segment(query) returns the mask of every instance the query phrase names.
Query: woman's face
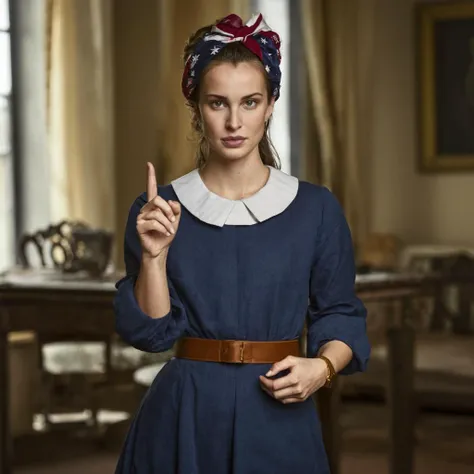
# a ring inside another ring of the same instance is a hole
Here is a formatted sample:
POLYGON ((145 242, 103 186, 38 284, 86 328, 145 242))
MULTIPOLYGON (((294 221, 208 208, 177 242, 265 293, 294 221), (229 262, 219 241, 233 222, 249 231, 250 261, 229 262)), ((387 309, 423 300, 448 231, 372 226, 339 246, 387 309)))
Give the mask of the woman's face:
POLYGON ((219 63, 209 69, 204 75, 200 83, 199 108, 204 133, 209 143, 212 155, 228 160, 236 160, 247 157, 253 153, 258 153, 258 145, 265 131, 265 123, 269 118, 273 110, 274 98, 268 103, 268 95, 263 71, 259 65, 252 62, 243 62, 236 65, 229 63, 219 63))

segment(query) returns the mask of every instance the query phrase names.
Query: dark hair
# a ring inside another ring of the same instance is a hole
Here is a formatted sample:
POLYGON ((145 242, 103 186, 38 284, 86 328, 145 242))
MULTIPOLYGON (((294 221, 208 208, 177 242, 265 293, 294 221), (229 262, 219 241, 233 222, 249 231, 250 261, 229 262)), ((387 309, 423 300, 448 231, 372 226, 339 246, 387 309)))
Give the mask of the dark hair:
MULTIPOLYGON (((262 63, 255 54, 239 42, 233 42, 223 47, 217 55, 211 60, 202 73, 202 76, 213 64, 220 63, 230 63, 234 65, 245 62, 251 62, 259 66, 265 78, 268 101, 272 96, 272 85, 265 71, 262 63)), ((192 112, 192 128, 198 135, 198 146, 196 152, 196 166, 201 169, 205 164, 209 155, 209 145, 204 135, 197 111, 197 105, 199 94, 199 82, 186 104, 192 112)), ((281 169, 281 164, 276 150, 270 138, 269 131, 270 119, 266 122, 263 136, 258 145, 259 152, 262 162, 277 169, 281 169)), ((206 34, 210 32, 213 25, 209 25, 199 29, 193 34, 189 38, 184 47, 184 63, 193 51, 196 44, 206 34)))

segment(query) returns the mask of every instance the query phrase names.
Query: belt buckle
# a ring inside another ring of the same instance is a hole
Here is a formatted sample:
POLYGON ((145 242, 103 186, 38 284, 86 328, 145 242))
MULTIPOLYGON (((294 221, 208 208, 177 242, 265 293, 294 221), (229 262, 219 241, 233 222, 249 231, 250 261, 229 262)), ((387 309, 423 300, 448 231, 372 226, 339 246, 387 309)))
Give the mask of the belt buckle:
MULTIPOLYGON (((248 360, 249 353, 246 354, 246 341, 222 341, 220 345, 219 352, 220 352, 219 359, 220 362, 244 364, 246 361, 246 355, 248 360)), ((247 348, 249 347, 247 344, 247 348)))

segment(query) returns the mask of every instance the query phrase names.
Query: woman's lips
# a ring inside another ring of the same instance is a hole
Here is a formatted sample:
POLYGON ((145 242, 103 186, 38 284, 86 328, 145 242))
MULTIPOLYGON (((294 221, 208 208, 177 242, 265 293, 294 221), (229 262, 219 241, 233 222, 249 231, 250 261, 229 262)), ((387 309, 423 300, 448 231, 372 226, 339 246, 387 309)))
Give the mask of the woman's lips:
POLYGON ((242 137, 231 137, 227 138, 221 139, 225 147, 230 148, 237 148, 239 147, 245 142, 246 138, 242 137))

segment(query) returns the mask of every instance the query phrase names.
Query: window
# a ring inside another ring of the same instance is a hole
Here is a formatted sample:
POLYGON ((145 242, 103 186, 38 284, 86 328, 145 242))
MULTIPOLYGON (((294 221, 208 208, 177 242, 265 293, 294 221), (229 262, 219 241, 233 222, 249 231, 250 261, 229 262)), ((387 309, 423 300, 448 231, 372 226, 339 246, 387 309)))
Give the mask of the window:
POLYGON ((11 89, 12 85, 11 74, 10 24, 9 11, 9 0, 0 0, 0 272, 14 264, 15 258, 14 240, 13 173, 12 136, 11 129, 11 89))
POLYGON ((281 65, 282 77, 282 81, 280 97, 276 103, 274 111, 270 134, 273 143, 280 157, 283 172, 291 174, 291 151, 290 128, 290 73, 289 69, 290 31, 290 0, 252 0, 251 5, 253 11, 261 13, 270 27, 280 35, 281 39, 281 48, 282 60, 281 65))

